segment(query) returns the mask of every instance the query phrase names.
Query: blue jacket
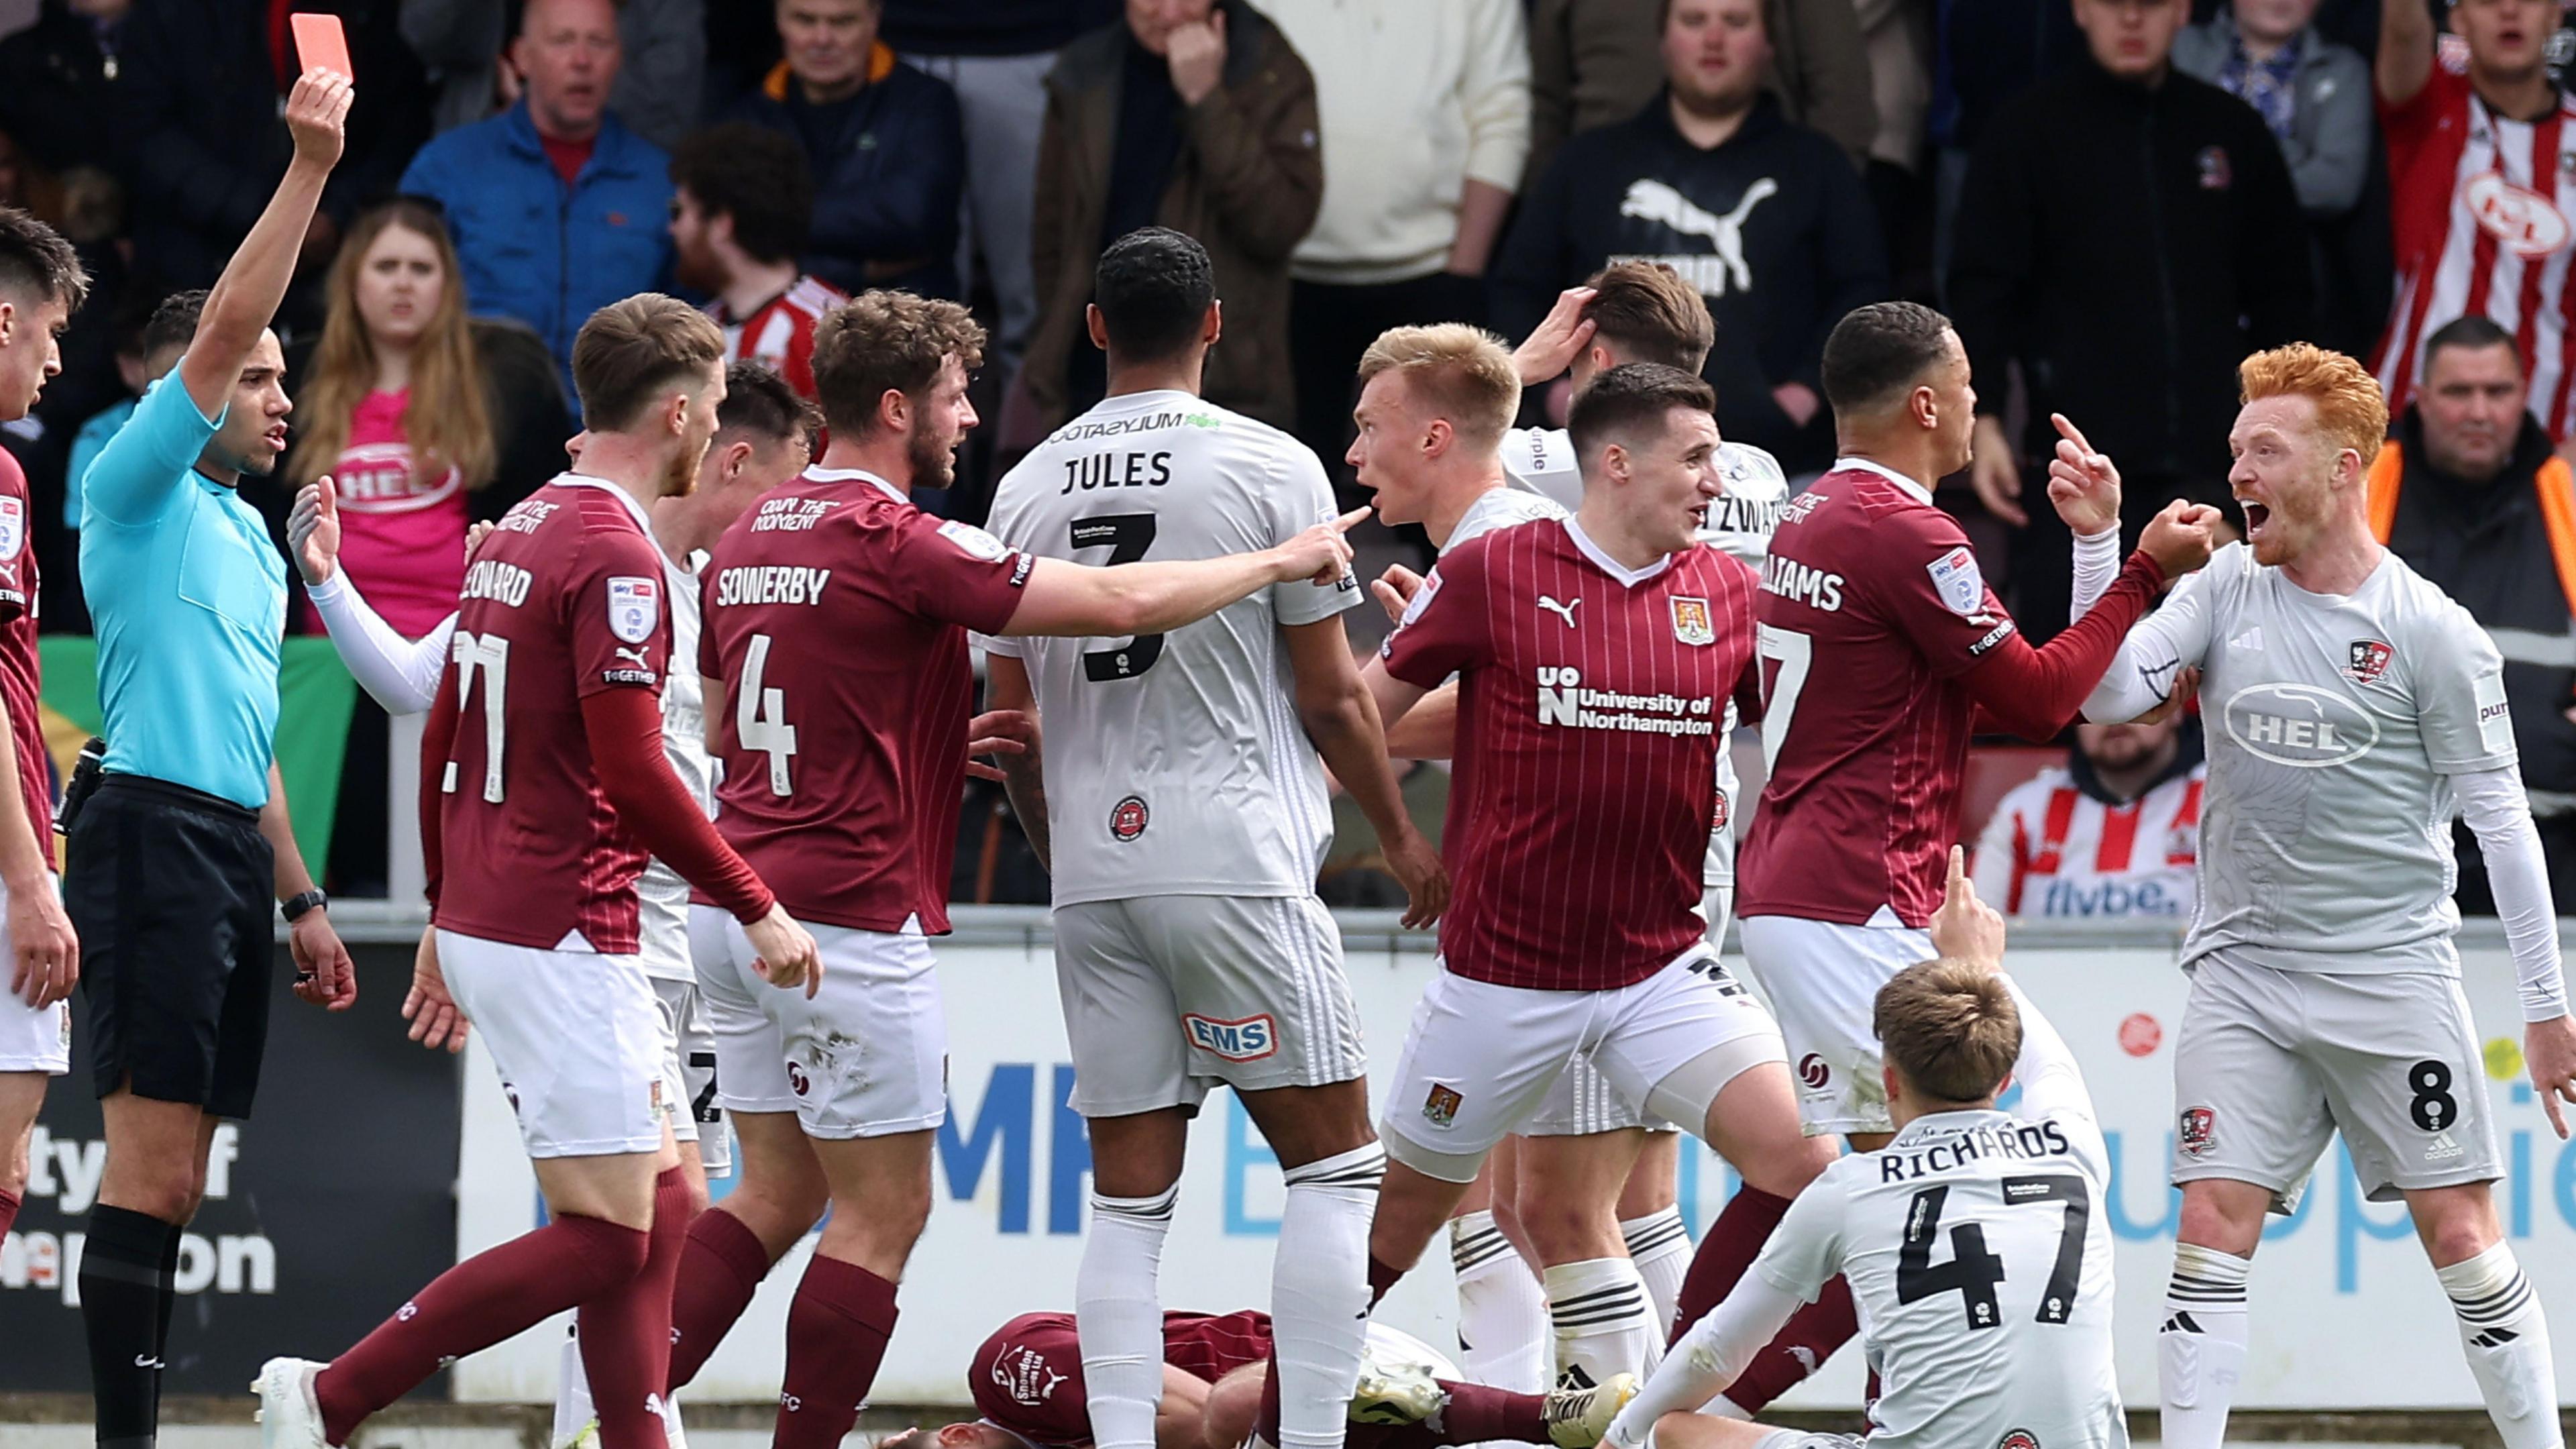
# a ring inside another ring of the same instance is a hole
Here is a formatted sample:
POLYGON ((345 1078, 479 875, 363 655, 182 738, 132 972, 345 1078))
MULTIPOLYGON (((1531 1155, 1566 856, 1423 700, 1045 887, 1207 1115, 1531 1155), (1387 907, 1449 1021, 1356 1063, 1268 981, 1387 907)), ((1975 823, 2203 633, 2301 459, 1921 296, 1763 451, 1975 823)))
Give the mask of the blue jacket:
POLYGON ((515 318, 535 329, 564 370, 568 397, 572 392, 569 365, 574 338, 592 311, 663 284, 669 268, 668 207, 673 192, 666 153, 625 129, 612 115, 604 118, 592 157, 569 187, 555 172, 523 100, 502 115, 443 133, 422 149, 402 178, 401 191, 441 202, 460 258, 469 305, 475 313, 515 318))

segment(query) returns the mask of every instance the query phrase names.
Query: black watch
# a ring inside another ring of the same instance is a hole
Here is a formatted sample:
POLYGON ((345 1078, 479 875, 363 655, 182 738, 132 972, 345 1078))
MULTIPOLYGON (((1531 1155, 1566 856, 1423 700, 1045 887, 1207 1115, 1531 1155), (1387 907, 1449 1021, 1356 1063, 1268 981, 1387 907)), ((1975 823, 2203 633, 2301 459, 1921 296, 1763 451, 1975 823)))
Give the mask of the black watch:
POLYGON ((285 920, 290 924, 295 922, 310 911, 327 907, 329 898, 320 888, 313 888, 298 894, 283 903, 281 909, 285 920))

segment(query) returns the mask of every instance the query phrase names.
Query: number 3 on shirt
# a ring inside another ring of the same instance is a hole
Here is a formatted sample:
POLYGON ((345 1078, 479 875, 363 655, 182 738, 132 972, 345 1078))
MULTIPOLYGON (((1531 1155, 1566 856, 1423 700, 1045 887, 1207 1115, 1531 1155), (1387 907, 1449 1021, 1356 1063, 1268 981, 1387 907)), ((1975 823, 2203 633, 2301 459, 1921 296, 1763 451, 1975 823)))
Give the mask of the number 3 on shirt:
MULTIPOLYGON (((1157 536, 1158 520, 1152 513, 1089 516, 1070 523, 1070 546, 1076 550, 1106 546, 1111 549, 1107 563, 1111 566, 1141 561, 1157 536)), ((1083 653, 1084 677, 1091 682, 1107 682, 1137 677, 1151 668, 1159 657, 1165 641, 1162 634, 1137 635, 1126 646, 1083 653)))
POLYGON ((1766 770, 1774 770, 1812 664, 1812 638, 1807 634, 1761 623, 1757 632, 1757 652, 1766 665, 1762 677, 1764 716, 1760 727, 1766 770))
POLYGON ((736 729, 742 750, 767 754, 770 789, 775 797, 788 797, 792 792, 790 762, 797 752, 797 730, 785 720, 783 689, 764 687, 765 669, 773 639, 766 634, 755 634, 749 637, 740 685, 736 692, 736 729))

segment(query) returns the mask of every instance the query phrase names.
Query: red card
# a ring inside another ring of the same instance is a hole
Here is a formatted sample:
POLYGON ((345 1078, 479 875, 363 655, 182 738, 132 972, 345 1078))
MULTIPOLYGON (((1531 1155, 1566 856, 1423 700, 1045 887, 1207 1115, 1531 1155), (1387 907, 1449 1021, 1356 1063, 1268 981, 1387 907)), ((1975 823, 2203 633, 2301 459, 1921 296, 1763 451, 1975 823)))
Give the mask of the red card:
POLYGON ((325 69, 354 81, 354 71, 342 21, 336 14, 294 13, 289 18, 297 51, 304 70, 325 69))

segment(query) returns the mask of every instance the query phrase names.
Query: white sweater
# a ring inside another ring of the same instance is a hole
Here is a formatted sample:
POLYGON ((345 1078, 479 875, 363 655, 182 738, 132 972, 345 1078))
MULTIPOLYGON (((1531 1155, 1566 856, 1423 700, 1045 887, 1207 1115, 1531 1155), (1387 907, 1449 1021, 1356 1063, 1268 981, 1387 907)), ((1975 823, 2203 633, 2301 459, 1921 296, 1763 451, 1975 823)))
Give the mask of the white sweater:
POLYGON ((1293 255, 1291 272, 1299 280, 1362 285, 1417 278, 1441 270, 1456 235, 1459 197, 1468 178, 1516 190, 1529 145, 1530 73, 1521 0, 1263 0, 1262 9, 1284 32, 1315 78, 1326 181, 1318 221, 1293 255))

